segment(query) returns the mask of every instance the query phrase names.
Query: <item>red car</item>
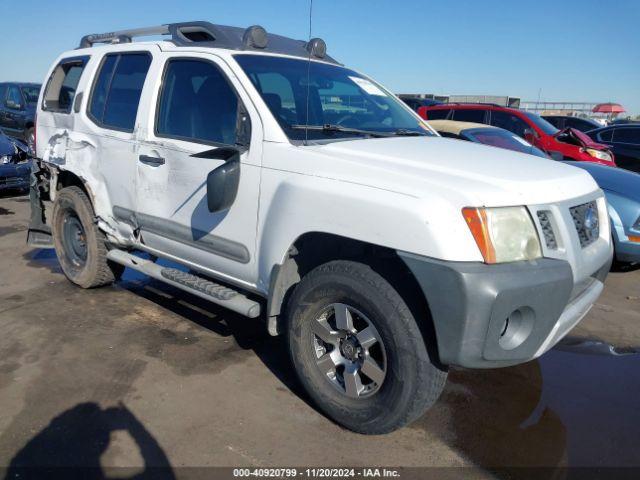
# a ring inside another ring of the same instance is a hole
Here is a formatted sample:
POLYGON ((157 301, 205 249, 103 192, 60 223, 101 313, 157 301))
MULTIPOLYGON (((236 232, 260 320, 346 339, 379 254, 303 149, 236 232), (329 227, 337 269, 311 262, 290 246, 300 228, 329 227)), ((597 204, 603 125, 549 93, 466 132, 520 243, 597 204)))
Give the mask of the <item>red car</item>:
POLYGON ((572 160, 592 162, 611 166, 615 166, 614 156, 607 145, 597 143, 585 134, 577 130, 570 128, 559 130, 540 116, 530 112, 491 104, 445 104, 436 106, 420 107, 417 113, 426 120, 450 120, 488 124, 508 130, 519 136, 557 160, 572 160))

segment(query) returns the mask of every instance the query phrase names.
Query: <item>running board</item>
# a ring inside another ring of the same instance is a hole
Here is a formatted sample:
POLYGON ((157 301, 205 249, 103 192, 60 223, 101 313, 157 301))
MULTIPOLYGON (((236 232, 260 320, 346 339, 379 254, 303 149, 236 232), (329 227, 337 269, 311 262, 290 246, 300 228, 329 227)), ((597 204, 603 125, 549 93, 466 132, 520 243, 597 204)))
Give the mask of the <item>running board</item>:
POLYGON ((106 256, 109 260, 142 273, 148 276, 161 281, 236 312, 250 318, 257 318, 260 314, 260 304, 248 298, 237 291, 206 279, 174 268, 163 267, 151 261, 136 256, 121 250, 110 250, 106 256))

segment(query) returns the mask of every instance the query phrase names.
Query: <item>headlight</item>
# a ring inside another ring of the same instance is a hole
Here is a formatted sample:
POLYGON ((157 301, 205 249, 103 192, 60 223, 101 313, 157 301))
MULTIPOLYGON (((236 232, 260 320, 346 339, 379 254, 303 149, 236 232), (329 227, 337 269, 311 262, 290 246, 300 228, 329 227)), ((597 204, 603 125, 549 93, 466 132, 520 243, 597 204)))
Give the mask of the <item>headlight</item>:
POLYGON ((0 156, 0 164, 6 164, 10 163, 11 159, 11 157, 7 155, 3 156, 0 156))
POLYGON ((466 222, 481 252, 486 263, 491 264, 535 259, 542 257, 541 245, 532 219, 525 207, 501 207, 497 208, 464 208, 462 212, 466 222))
POLYGON ((612 158, 610 154, 606 151, 599 150, 587 148, 586 151, 589 155, 600 160, 611 162, 612 162, 612 158))

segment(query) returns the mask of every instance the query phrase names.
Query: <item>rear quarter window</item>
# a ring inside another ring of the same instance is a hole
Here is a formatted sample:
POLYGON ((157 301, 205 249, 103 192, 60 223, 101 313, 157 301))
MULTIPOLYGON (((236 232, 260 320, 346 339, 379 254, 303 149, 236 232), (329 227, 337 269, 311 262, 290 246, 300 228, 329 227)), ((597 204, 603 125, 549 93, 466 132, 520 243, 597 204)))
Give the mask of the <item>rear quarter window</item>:
POLYGON ((451 111, 451 109, 427 109, 426 111, 427 119, 431 120, 442 119, 446 119, 451 111))
POLYGON ((77 87, 89 56, 83 56, 64 59, 56 66, 48 81, 46 86, 42 108, 45 111, 49 111, 61 113, 70 113, 75 96, 77 87))
POLYGON ((600 132, 598 135, 598 140, 603 141, 611 141, 612 139, 613 130, 605 130, 607 131, 600 132))
POLYGON ((457 109, 453 111, 453 120, 458 121, 480 123, 485 123, 485 110, 477 109, 457 109))

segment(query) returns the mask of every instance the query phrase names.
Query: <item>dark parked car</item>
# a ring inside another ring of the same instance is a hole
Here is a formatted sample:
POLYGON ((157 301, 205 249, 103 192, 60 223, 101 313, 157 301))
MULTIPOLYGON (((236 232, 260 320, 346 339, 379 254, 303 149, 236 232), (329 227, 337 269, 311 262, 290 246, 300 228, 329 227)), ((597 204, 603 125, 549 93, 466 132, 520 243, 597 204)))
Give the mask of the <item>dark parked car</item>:
POLYGON ((0 132, 0 191, 11 189, 25 189, 29 187, 29 180, 31 164, 27 145, 18 140, 8 137, 0 132))
POLYGON ((595 141, 609 145, 615 156, 617 165, 622 168, 636 172, 640 172, 640 124, 628 123, 630 124, 618 124, 612 125, 587 132, 587 134, 595 141))
POLYGON ((571 116, 549 115, 544 115, 541 117, 550 123, 560 130, 563 130, 570 127, 580 131, 585 132, 602 127, 603 125, 591 119, 585 118, 580 118, 571 116))
POLYGON ((24 140, 32 149, 35 138, 34 135, 34 120, 35 112, 41 85, 32 83, 26 83, 8 82, 6 83, 0 83, 0 128, 6 135, 24 140))

